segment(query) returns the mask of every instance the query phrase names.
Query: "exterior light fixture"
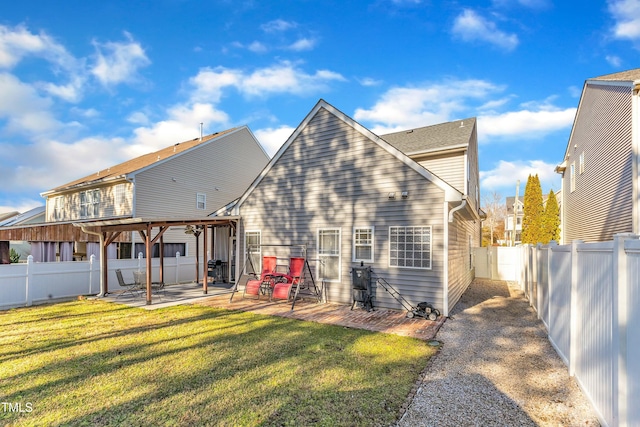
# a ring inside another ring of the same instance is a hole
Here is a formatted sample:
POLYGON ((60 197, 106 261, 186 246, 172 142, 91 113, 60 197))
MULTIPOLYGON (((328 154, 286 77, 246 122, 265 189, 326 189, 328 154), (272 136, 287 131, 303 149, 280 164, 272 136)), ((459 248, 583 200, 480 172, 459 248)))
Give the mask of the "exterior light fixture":
POLYGON ((391 192, 388 194, 388 198, 391 199, 395 199, 395 192, 391 192))
POLYGON ((401 195, 402 199, 407 199, 409 195, 409 192, 407 191, 402 191, 401 195))

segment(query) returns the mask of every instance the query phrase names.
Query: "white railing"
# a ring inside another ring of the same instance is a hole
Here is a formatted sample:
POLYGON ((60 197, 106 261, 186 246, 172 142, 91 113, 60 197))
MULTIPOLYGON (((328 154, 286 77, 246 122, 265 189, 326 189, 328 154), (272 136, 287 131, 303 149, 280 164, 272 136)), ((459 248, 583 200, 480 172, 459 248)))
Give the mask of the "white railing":
MULTIPOLYGON (((615 236, 614 241, 597 243, 574 242, 570 245, 559 246, 555 244, 509 248, 501 254, 494 254, 494 258, 504 255, 518 267, 512 276, 500 278, 518 283, 546 327, 550 341, 594 407, 602 424, 608 426, 640 426, 640 325, 640 241, 636 235, 622 234, 615 236)), ((493 263, 499 264, 498 259, 492 259, 493 263)), ((478 262, 488 262, 481 258, 478 262)))
MULTIPOLYGON (((28 306, 39 303, 84 295, 94 295, 100 293, 100 268, 99 261, 93 256, 87 261, 51 262, 34 262, 33 257, 29 256, 26 263, 0 265, 0 309, 4 309, 23 306, 28 306)), ((178 252, 175 257, 164 257, 164 273, 163 278, 166 284, 193 282, 196 276, 195 267, 195 257, 181 257, 178 252)), ((108 291, 121 291, 116 275, 115 270, 120 268, 127 283, 133 281, 133 272, 146 270, 146 261, 140 254, 137 259, 110 259, 108 263, 108 291)), ((158 279, 160 266, 158 258, 153 258, 152 263, 152 276, 158 279)), ((199 277, 207 273, 201 258, 199 277)))

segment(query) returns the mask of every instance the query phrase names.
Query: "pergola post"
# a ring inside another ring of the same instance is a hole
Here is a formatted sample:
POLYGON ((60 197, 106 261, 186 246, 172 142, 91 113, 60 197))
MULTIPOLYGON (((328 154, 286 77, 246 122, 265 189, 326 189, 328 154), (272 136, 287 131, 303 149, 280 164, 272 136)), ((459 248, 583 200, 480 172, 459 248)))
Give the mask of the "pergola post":
POLYGON ((208 271, 209 251, 207 250, 208 246, 207 247, 208 241, 208 226, 204 224, 203 235, 204 259, 204 269, 202 282, 203 286, 203 294, 208 294, 208 271))
POLYGON ((146 304, 151 306, 152 302, 152 289, 151 285, 152 281, 152 247, 151 236, 152 228, 150 224, 148 224, 146 230, 145 242, 146 262, 146 304))

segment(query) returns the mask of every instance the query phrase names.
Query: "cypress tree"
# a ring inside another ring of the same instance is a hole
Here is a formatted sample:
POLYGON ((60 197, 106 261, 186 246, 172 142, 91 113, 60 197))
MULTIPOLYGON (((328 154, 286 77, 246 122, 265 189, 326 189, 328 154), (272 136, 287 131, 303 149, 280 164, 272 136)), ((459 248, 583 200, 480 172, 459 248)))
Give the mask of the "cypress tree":
POLYGON ((522 237, 522 244, 536 244, 543 241, 543 218, 544 212, 542 192, 538 175, 533 176, 529 175, 525 189, 524 202, 524 209, 522 237))
POLYGON ((559 239, 559 226, 560 224, 559 209, 556 196, 552 189, 550 190, 544 212, 544 226, 545 238, 543 242, 545 244, 552 240, 557 242, 559 239))

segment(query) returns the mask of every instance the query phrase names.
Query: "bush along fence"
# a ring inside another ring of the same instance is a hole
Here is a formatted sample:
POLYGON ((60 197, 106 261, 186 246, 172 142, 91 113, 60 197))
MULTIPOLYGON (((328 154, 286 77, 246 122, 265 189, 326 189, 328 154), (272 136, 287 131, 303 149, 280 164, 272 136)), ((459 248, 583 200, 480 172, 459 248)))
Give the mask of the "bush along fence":
POLYGON ((500 271, 501 280, 512 280, 520 286, 547 329, 548 338, 594 407, 603 426, 640 426, 640 324, 640 241, 638 235, 618 234, 613 241, 596 243, 573 242, 569 245, 550 244, 534 246, 526 245, 499 252, 494 251, 492 260, 484 252, 477 253, 477 261, 494 267, 480 270, 483 274, 500 271), (509 268, 499 268, 506 264, 512 264, 509 268))
MULTIPOLYGON (((100 291, 100 262, 93 254, 88 261, 50 262, 34 262, 32 256, 28 257, 26 263, 0 265, 0 309, 6 309, 85 295, 97 295, 100 291)), ((164 262, 164 276, 166 283, 182 283, 195 281, 196 273, 196 266, 195 257, 181 257, 178 252, 175 257, 165 257, 164 262)), ((133 271, 145 271, 146 263, 140 253, 137 259, 110 259, 108 265, 108 286, 109 292, 121 290, 116 275, 115 270, 120 268, 127 283, 133 281, 133 271)), ((159 274, 159 259, 153 258, 152 263, 152 273, 156 278, 159 274)))

